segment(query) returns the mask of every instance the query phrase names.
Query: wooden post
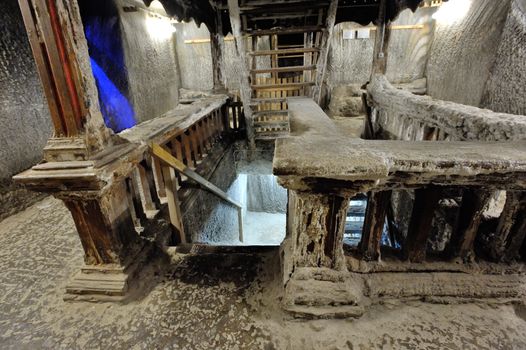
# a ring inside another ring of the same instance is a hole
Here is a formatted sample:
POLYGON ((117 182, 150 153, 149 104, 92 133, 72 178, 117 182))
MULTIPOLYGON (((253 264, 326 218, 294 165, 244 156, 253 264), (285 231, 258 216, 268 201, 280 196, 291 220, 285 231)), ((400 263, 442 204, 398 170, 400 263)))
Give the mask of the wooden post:
POLYGON ((337 196, 297 192, 293 191, 294 207, 287 217, 288 225, 291 229, 292 239, 294 243, 293 254, 293 263, 295 267, 324 267, 334 269, 344 268, 345 262, 343 254, 343 235, 345 227, 345 220, 350 199, 337 196))
POLYGON ((379 14, 378 19, 376 24, 377 28, 375 38, 375 42, 373 54, 373 62, 371 75, 380 74, 385 75, 387 67, 388 47, 390 36, 391 31, 388 19, 387 18, 387 4, 388 0, 380 0, 379 10, 379 14))
POLYGON ((373 192, 369 193, 361 241, 359 246, 365 260, 376 260, 380 258, 380 248, 382 235, 384 227, 387 210, 390 204, 391 192, 389 191, 383 191, 381 192, 373 192))
POLYGON ((84 35, 83 28, 77 2, 73 1, 49 0, 19 0, 21 11, 35 60, 36 65, 47 101, 54 128, 54 138, 50 139, 44 151, 44 155, 48 161, 64 160, 68 161, 88 158, 90 153, 95 153, 106 146, 110 137, 110 133, 106 128, 98 106, 97 90, 90 66, 87 44, 84 35))
POLYGON ((430 187, 428 188, 415 190, 415 199, 407 236, 404 248, 404 257, 412 262, 424 262, 426 255, 427 242, 431 229, 434 214, 439 202, 441 193, 439 189, 435 187, 430 187))
POLYGON ((218 10, 216 14, 216 32, 210 32, 211 54, 212 59, 213 87, 214 91, 224 91, 225 89, 223 71, 222 71, 224 66, 223 61, 224 43, 224 39, 222 21, 220 10, 218 10))
POLYGON ((495 237, 490 244, 490 254, 493 259, 497 261, 512 261, 519 258, 521 248, 526 236, 526 192, 519 192, 507 191, 506 203, 500 218, 495 237))
POLYGON ((179 200, 177 192, 177 178, 174 170, 168 166, 164 165, 162 167, 163 178, 164 176, 165 190, 168 204, 170 221, 175 234, 178 236, 180 243, 186 243, 186 239, 180 206, 179 200))
POLYGON ((338 5, 338 0, 331 0, 327 13, 326 24, 326 33, 322 35, 322 39, 320 51, 317 62, 316 79, 316 85, 313 91, 313 99, 319 104, 321 104, 324 95, 323 88, 326 72, 328 58, 335 22, 338 5))
POLYGON ((240 94, 244 109, 245 121, 248 141, 250 150, 255 150, 255 137, 253 121, 253 114, 251 104, 251 87, 249 79, 249 71, 247 67, 245 40, 242 34, 241 27, 240 11, 239 7, 238 0, 228 0, 230 19, 237 55, 240 61, 239 64, 239 74, 240 94))
POLYGON ((482 218, 485 207, 486 207, 491 196, 490 192, 479 189, 473 189, 469 188, 464 190, 464 192, 455 229, 452 234, 447 250, 454 257, 461 257, 462 259, 466 259, 470 258, 473 250, 473 246, 482 218))

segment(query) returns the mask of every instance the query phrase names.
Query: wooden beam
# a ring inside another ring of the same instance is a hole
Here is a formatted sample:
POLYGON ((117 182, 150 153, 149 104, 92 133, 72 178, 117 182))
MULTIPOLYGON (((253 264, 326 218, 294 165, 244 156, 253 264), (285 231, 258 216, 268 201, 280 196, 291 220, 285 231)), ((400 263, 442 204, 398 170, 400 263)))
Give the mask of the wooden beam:
POLYGON ((252 30, 247 33, 251 35, 263 36, 277 34, 281 35, 292 34, 298 34, 308 32, 319 32, 324 31, 324 26, 304 26, 306 27, 301 27, 283 28, 283 27, 265 30, 252 30))
POLYGON ((407 236, 403 249, 404 249, 404 257, 410 261, 419 263, 425 261, 426 255, 427 242, 431 229, 434 214, 439 202, 441 193, 438 187, 430 187, 429 188, 419 189, 415 190, 415 198, 407 236))
POLYGON ((212 60, 213 80, 213 87, 214 91, 224 91, 225 87, 223 79, 223 58, 224 40, 221 16, 219 13, 216 17, 217 19, 217 28, 215 33, 210 33, 211 53, 212 60))
POLYGON ((322 36, 321 50, 317 62, 317 67, 315 83, 315 88, 313 88, 313 99, 320 105, 324 96, 323 89, 329 52, 336 18, 336 14, 338 6, 338 0, 331 0, 327 13, 326 24, 326 33, 322 36))
POLYGON ((380 252, 381 240, 384 228, 386 215, 389 204, 390 206, 391 191, 384 191, 380 192, 373 192, 369 193, 361 241, 359 247, 363 257, 366 260, 378 260, 380 257, 380 252))
POLYGON ((506 194, 506 203, 500 218, 495 237, 490 243, 490 254, 493 259, 497 261, 512 261, 518 258, 522 246, 525 241, 526 231, 526 192, 516 192, 508 191, 506 194))
POLYGON ((240 86, 240 94, 244 109, 246 131, 250 150, 255 150, 255 137, 253 124, 252 111, 250 103, 252 91, 250 87, 249 74, 249 70, 247 66, 245 40, 241 32, 241 21, 238 0, 228 0, 230 21, 236 49, 237 55, 239 61, 238 65, 239 69, 237 69, 240 86))
POLYGON ((371 75, 380 74, 385 75, 387 67, 387 60, 388 50, 387 50, 391 32, 390 28, 390 24, 387 18, 387 0, 381 0, 379 7, 379 13, 377 29, 375 37, 375 44, 373 54, 373 62, 371 75))
POLYGON ((462 201, 459 211, 456 226, 452 234, 447 250, 452 257, 459 257, 463 259, 472 258, 473 246, 483 215, 484 210, 487 205, 492 193, 481 189, 468 188, 464 190, 462 201))
POLYGON ((253 56, 275 55, 296 54, 302 54, 308 52, 317 52, 320 50, 317 48, 294 48, 290 49, 286 49, 268 50, 264 50, 253 52, 248 53, 253 56))
POLYGON ((252 89, 257 90, 274 90, 278 91, 282 90, 284 91, 289 90, 297 90, 301 88, 307 86, 311 86, 315 84, 311 82, 302 82, 300 83, 292 83, 274 84, 252 85, 252 89))
POLYGON ((254 74, 259 74, 276 72, 280 73, 285 72, 301 72, 309 70, 315 70, 317 66, 313 65, 308 65, 310 66, 294 66, 282 67, 270 68, 254 69, 250 71, 254 74))
MULTIPOLYGON (((180 172, 200 185, 201 187, 217 196, 223 200, 237 208, 238 212, 238 220, 239 238, 242 243, 243 239, 243 230, 242 209, 242 205, 229 197, 226 193, 191 169, 174 157, 162 147, 156 144, 151 144, 150 147, 155 158, 158 159, 170 167, 180 172)), ((169 205, 172 198, 175 202, 175 194, 170 192, 170 188, 166 191, 169 198, 169 205)), ((174 177, 170 174, 169 180, 170 178, 172 189, 173 187, 174 177)), ((184 240, 184 235, 180 238, 184 240)), ((175 206, 174 211, 177 209, 175 206)), ((173 218, 177 221, 177 218, 173 218)))

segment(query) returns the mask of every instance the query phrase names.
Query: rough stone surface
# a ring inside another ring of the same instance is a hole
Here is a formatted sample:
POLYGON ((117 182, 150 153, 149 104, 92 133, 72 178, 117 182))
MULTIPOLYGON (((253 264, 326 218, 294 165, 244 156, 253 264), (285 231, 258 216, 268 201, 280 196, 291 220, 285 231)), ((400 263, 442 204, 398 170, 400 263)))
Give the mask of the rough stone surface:
MULTIPOLYGON (((124 34, 123 41, 125 60, 129 83, 131 101, 134 107, 137 121, 139 122, 151 119, 162 115, 176 107, 178 103, 178 90, 181 84, 178 72, 178 63, 176 53, 175 36, 160 36, 151 30, 152 26, 159 25, 154 21, 159 21, 143 11, 127 13, 121 10, 126 3, 121 0, 116 0, 119 10, 122 29, 124 34)), ((169 20, 165 18, 165 23, 169 20)))
POLYGON ((365 310, 365 314, 360 319, 326 320, 292 320, 280 310, 281 286, 277 278, 279 266, 273 253, 243 254, 173 254, 171 262, 159 276, 150 281, 150 292, 127 304, 105 303, 64 302, 62 298, 67 279, 82 263, 83 252, 68 211, 59 201, 49 198, 6 220, 0 226, 0 305, 0 344, 3 349, 39 348, 44 349, 81 349, 92 348, 137 349, 165 348, 174 349, 387 349, 521 349, 526 347, 526 308, 522 305, 513 306, 494 303, 451 304, 451 299, 432 304, 413 301, 386 300, 365 310))
POLYGON ((511 6, 500 41, 494 66, 490 77, 486 84, 485 91, 482 100, 482 107, 498 112, 522 115, 526 115, 526 43, 526 2, 523 0, 513 0, 511 6))
POLYGON ((362 97, 361 98, 362 92, 360 84, 351 84, 349 85, 338 86, 332 89, 329 107, 329 109, 332 115, 336 115, 344 117, 352 117, 364 114, 365 110, 363 106, 362 97))
MULTIPOLYGON (((407 82, 424 77, 428 55, 433 36, 431 17, 437 8, 420 8, 414 13, 409 10, 404 10, 392 24, 393 26, 402 25, 425 24, 424 29, 397 29, 392 31, 388 49, 389 53, 387 67, 387 75, 390 81, 397 82, 407 82)), ((349 40, 343 39, 343 31, 361 27, 355 23, 340 23, 335 26, 331 44, 331 50, 328 69, 328 82, 331 87, 351 83, 364 84, 370 79, 373 57, 374 37, 375 31, 370 31, 370 39, 353 39, 349 40)))
POLYGON ((463 140, 496 141, 522 140, 526 138, 526 117, 502 113, 496 113, 489 110, 447 101, 437 100, 427 96, 418 96, 406 91, 394 88, 384 76, 376 76, 368 86, 369 102, 378 112, 373 124, 384 137, 402 140, 423 140, 426 129, 433 129, 438 133, 435 140, 463 140))
POLYGON ((482 99, 486 82, 490 76, 491 70, 494 64, 506 18, 510 5, 510 0, 497 1, 491 0, 470 1, 470 9, 464 17, 453 23, 437 23, 426 72, 428 83, 428 94, 434 98, 479 107, 482 99))
POLYGON ((42 158, 42 150, 48 138, 51 134, 51 121, 36 69, 20 12, 17 0, 8 0, 3 3, 4 9, 0 15, 0 87, 0 129, 2 133, 0 140, 0 220, 13 213, 31 204, 40 197, 23 190, 12 184, 11 176, 32 166, 42 158))
POLYGON ((41 159, 42 155, 42 149, 51 133, 51 122, 47 108, 47 104, 42 91, 39 78, 37 74, 27 36, 18 5, 17 0, 8 0, 4 3, 5 9, 0 15, 0 67, 0 127, 3 135, 0 139, 0 179, 6 179, 19 172, 28 168, 41 159))

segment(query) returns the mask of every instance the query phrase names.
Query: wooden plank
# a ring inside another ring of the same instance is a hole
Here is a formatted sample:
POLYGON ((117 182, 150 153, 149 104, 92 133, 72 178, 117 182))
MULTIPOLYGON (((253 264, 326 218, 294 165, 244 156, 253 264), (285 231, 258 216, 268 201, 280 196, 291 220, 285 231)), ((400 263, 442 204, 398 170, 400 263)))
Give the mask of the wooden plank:
POLYGON ((177 178, 174 170, 168 166, 163 166, 162 169, 163 175, 165 179, 165 191, 167 195, 167 200, 169 211, 170 222, 172 226, 175 230, 178 235, 180 243, 186 243, 186 238, 184 230, 184 226, 181 213, 179 199, 177 193, 177 178))
POLYGON ((276 84, 254 85, 253 84, 252 89, 257 90, 273 90, 277 91, 282 90, 296 90, 300 89, 305 86, 311 86, 315 83, 309 82, 303 82, 299 83, 292 83, 276 84))
POLYGON ((56 94, 56 89, 52 81, 52 73, 50 70, 50 65, 47 53, 46 48, 43 44, 43 40, 39 36, 39 32, 36 27, 36 19, 34 16, 29 0, 19 0, 19 4, 33 54, 41 82, 42 82, 44 94, 45 94, 54 128, 56 137, 64 136, 66 133, 66 126, 65 126, 61 115, 61 111, 58 106, 58 97, 56 94))
POLYGON ((447 250, 450 253, 451 257, 459 257, 463 259, 468 259, 472 258, 473 245, 483 216, 484 207, 485 209, 491 196, 490 192, 479 189, 468 188, 464 190, 462 201, 459 211, 456 226, 452 234, 447 250))
POLYGON ((153 200, 150 185, 146 171, 142 164, 137 164, 135 175, 135 179, 139 190, 142 203, 145 212, 149 212, 158 210, 158 206, 156 204, 153 200))
POLYGON ((181 138, 184 149, 184 153, 186 162, 185 164, 191 168, 195 168, 195 164, 193 160, 190 142, 190 137, 186 133, 182 133, 184 134, 181 134, 181 138))
POLYGON ((306 32, 320 32, 324 30, 324 26, 305 26, 303 27, 299 27, 283 28, 283 27, 265 30, 251 30, 246 32, 251 35, 263 36, 276 34, 280 35, 291 34, 298 34, 306 32))
POLYGON ((248 142, 248 146, 250 150, 255 150, 256 146, 255 143, 252 113, 252 108, 250 104, 250 100, 252 96, 252 91, 250 87, 249 74, 249 70, 247 66, 245 43, 245 41, 241 32, 241 18, 238 0, 228 0, 229 14, 232 31, 235 41, 235 46, 238 59, 239 59, 237 72, 238 74, 240 89, 240 95, 244 107, 245 125, 248 142))
POLYGON ((319 52, 319 49, 314 47, 308 48, 303 48, 305 47, 301 48, 280 49, 268 50, 262 50, 248 53, 251 55, 254 56, 277 55, 298 54, 302 54, 308 52, 319 52))
POLYGON ((520 249, 525 241, 526 231, 526 192, 518 192, 508 191, 506 194, 506 201, 505 206, 501 215, 494 239, 490 243, 490 256, 496 261, 510 262, 519 258, 520 249))
POLYGON ((64 34, 60 26, 57 10, 53 1, 47 2, 44 0, 35 0, 34 5, 37 14, 40 31, 46 47, 49 63, 53 77, 53 83, 56 87, 56 93, 62 113, 63 122, 66 127, 66 132, 67 136, 73 136, 78 135, 81 124, 81 115, 79 98, 75 87, 72 80, 73 73, 69 64, 63 36, 64 34))
POLYGON ((410 261, 420 263, 425 261, 426 255, 427 242, 431 229, 434 214, 439 202, 441 193, 438 187, 429 187, 415 190, 415 199, 413 205, 413 209, 409 225, 407 237, 403 248, 404 250, 404 257, 410 261))
POLYGON ((308 65, 310 66, 293 66, 283 67, 269 68, 255 69, 251 70, 252 73, 257 74, 270 73, 275 72, 279 73, 284 72, 300 72, 308 70, 315 70, 317 66, 313 65, 308 65))
POLYGON ((242 208, 242 205, 237 202, 229 197, 226 193, 216 186, 207 180, 202 177, 183 163, 178 160, 174 157, 162 147, 156 144, 151 144, 150 147, 154 156, 166 164, 185 175, 196 182, 204 188, 229 203, 238 208, 242 208))
POLYGON ((380 252, 381 240, 384 228, 386 215, 388 206, 390 205, 391 191, 384 191, 380 192, 369 192, 367 206, 361 240, 359 246, 364 260, 378 260, 380 257, 380 252))
POLYGON ((336 18, 336 14, 338 6, 338 0, 331 0, 329 8, 327 12, 326 25, 326 31, 323 36, 321 45, 321 49, 317 63, 316 80, 315 79, 316 86, 313 90, 313 99, 320 105, 324 96, 323 89, 326 72, 329 51, 336 18))

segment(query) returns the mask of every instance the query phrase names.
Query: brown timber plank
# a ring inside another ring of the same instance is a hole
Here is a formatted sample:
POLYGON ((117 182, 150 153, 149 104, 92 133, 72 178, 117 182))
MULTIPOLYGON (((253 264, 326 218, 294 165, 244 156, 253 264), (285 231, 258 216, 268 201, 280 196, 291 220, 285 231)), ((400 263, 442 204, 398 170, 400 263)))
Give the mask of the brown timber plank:
POLYGON ((317 48, 311 47, 313 48, 293 48, 289 49, 267 50, 262 50, 248 53, 251 55, 254 56, 277 55, 298 54, 302 54, 306 52, 317 52, 320 50, 317 48))
POLYGON ((380 192, 371 192, 368 197, 368 199, 362 236, 359 247, 365 260, 377 260, 380 256, 380 244, 384 227, 388 205, 390 205, 391 191, 384 191, 380 192))
POLYGON ((412 262, 420 263, 424 261, 426 257, 427 240, 431 231, 431 227, 435 211, 438 205, 441 193, 438 187, 430 187, 429 188, 419 189, 415 190, 415 199, 413 205, 413 209, 408 230, 406 241, 404 247, 404 257, 412 262))

